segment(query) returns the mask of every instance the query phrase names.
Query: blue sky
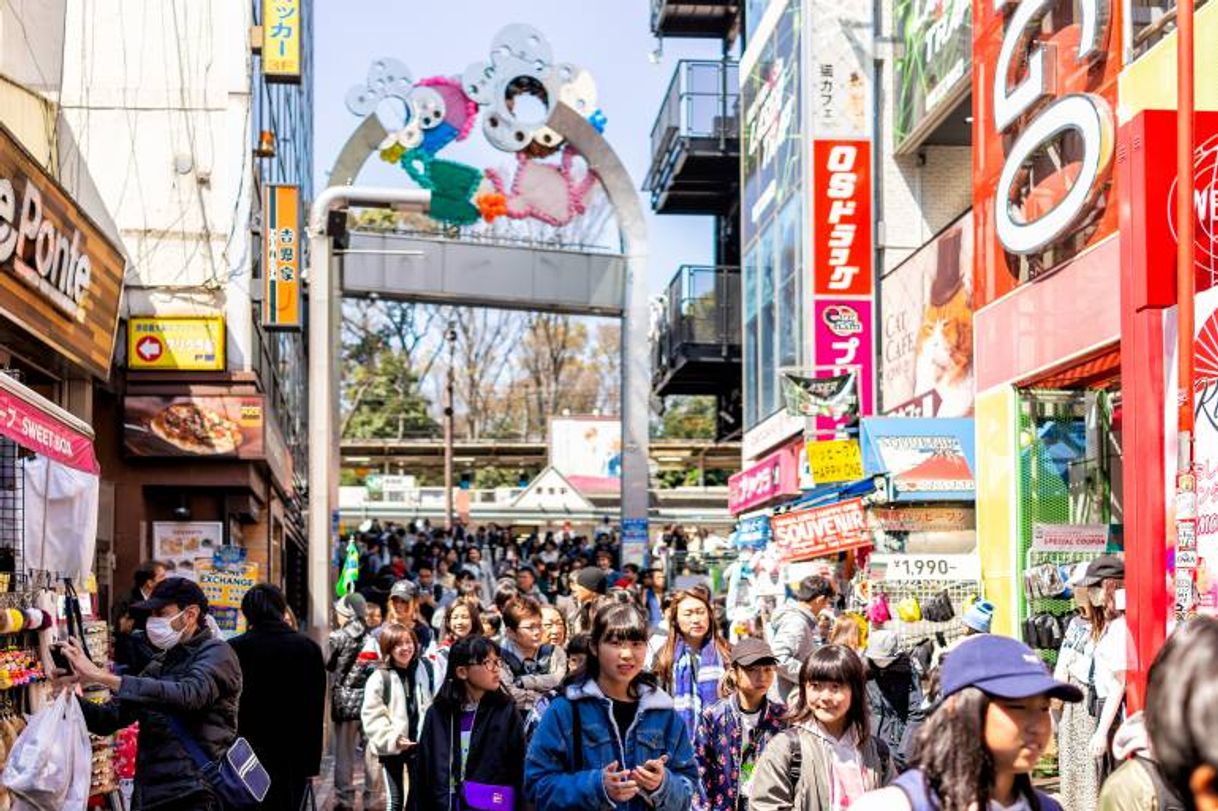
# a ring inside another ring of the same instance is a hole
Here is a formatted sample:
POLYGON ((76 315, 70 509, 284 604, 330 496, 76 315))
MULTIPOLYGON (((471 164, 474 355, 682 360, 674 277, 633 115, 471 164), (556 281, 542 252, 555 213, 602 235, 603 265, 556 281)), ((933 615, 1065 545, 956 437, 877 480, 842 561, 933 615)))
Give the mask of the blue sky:
MULTIPOLYGON (((665 40, 660 64, 653 64, 648 57, 657 45, 649 30, 649 0, 443 0, 427 3, 411 0, 326 0, 315 4, 315 178, 318 189, 328 185, 327 173, 342 145, 359 121, 345 109, 344 98, 351 85, 362 83, 373 58, 392 55, 406 64, 415 79, 438 74, 459 75, 470 62, 485 60, 493 35, 503 26, 518 21, 539 27, 549 39, 558 60, 586 67, 597 80, 600 104, 608 119, 606 134, 640 188, 650 162, 649 133, 678 58, 719 58, 716 42, 665 40)), ((710 218, 654 215, 649 217, 650 288, 658 293, 681 263, 710 263, 714 254, 710 218)), ((479 130, 474 133, 479 146, 455 147, 447 157, 480 165, 509 165, 511 157, 485 146, 479 130)), ((379 161, 369 161, 360 181, 374 183, 410 183, 403 172, 379 161)))

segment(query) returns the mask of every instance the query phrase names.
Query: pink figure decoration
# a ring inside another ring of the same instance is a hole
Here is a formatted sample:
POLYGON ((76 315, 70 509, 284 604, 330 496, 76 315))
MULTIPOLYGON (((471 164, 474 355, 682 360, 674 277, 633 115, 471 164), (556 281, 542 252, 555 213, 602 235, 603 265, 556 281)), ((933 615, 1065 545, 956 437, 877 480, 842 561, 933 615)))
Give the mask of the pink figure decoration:
MULTIPOLYGON (((585 167, 582 177, 576 178, 572 170, 575 153, 569 148, 564 148, 561 164, 557 166, 536 161, 522 152, 517 154, 518 166, 509 192, 500 172, 489 168, 484 173, 497 193, 503 196, 506 207, 506 216, 516 219, 534 218, 556 227, 564 226, 586 211, 587 196, 597 181, 596 175, 585 167)), ((484 208, 488 221, 494 218, 484 208)))
POLYGON ((457 131, 455 140, 460 141, 465 139, 473 128, 478 111, 478 104, 466 94, 459 80, 455 78, 442 76, 426 77, 415 84, 416 87, 432 87, 443 99, 446 107, 444 122, 454 127, 457 131))

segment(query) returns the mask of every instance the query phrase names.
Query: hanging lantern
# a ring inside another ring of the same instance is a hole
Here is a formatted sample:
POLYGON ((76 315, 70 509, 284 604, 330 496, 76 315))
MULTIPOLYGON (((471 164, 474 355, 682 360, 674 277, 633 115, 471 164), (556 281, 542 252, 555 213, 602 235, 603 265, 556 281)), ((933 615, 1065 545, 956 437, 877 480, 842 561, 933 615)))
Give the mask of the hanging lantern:
POLYGON ((255 151, 255 156, 262 158, 269 158, 275 156, 275 135, 273 131, 267 130, 261 130, 259 137, 258 145, 255 151))

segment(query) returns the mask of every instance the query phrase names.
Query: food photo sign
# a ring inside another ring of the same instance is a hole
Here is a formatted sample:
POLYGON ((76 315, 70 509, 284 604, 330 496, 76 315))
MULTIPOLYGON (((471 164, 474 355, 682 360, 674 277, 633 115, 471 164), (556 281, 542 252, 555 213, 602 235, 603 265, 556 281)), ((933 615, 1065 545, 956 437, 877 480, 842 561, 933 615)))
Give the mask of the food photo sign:
POLYGON ((142 457, 188 456, 248 459, 264 458, 264 402, 262 396, 152 396, 127 396, 124 400, 124 448, 128 455, 142 457))

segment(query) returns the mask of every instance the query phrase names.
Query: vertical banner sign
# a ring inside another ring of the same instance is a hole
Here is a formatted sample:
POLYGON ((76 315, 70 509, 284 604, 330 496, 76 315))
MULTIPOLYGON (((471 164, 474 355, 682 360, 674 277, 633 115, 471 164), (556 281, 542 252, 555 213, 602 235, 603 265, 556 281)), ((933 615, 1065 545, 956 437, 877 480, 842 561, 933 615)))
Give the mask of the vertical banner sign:
POLYGON ((301 310, 299 272, 300 263, 299 190, 298 186, 264 185, 263 190, 263 262, 264 288, 262 325, 268 329, 299 329, 301 325, 301 310))
POLYGON ((302 26, 300 0, 263 0, 263 39, 262 56, 263 74, 267 81, 282 83, 299 83, 301 74, 301 56, 302 26))
MULTIPOLYGON (((856 372, 859 382, 861 415, 875 413, 875 382, 873 306, 874 280, 871 163, 873 69, 873 4, 864 0, 812 0, 810 14, 812 67, 809 91, 810 130, 812 135, 811 200, 813 362, 817 376, 856 372)), ((843 421, 817 417, 815 428, 819 432, 834 431, 843 421)))

